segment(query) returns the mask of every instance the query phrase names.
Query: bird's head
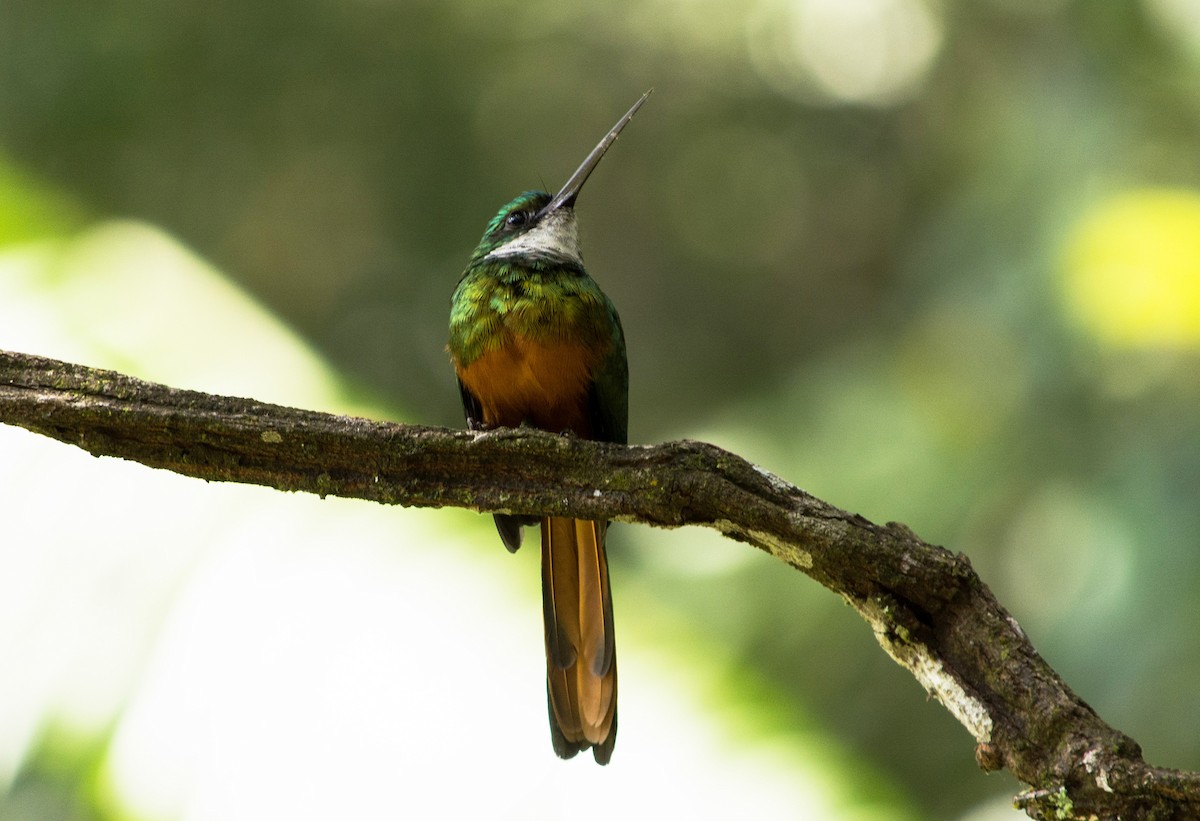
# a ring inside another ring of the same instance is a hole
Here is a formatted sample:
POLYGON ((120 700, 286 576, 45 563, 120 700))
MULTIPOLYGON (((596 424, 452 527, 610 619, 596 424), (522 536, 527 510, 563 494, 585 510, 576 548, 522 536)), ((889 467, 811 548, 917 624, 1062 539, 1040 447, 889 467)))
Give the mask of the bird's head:
POLYGON ((583 265, 574 205, 583 186, 606 152, 651 93, 647 91, 613 127, 597 145, 558 193, 552 196, 545 192, 532 191, 523 193, 504 206, 489 224, 472 258, 473 263, 486 259, 525 258, 583 265))

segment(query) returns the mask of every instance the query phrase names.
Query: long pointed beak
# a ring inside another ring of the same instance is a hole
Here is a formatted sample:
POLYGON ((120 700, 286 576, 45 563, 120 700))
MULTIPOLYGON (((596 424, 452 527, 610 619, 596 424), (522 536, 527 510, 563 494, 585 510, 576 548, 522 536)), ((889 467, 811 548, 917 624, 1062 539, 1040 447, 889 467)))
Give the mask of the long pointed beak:
POLYGON ((563 206, 572 206, 581 189, 606 152, 617 139, 621 131, 631 120, 653 91, 652 87, 625 113, 591 152, 562 188, 539 213, 537 219, 563 206))

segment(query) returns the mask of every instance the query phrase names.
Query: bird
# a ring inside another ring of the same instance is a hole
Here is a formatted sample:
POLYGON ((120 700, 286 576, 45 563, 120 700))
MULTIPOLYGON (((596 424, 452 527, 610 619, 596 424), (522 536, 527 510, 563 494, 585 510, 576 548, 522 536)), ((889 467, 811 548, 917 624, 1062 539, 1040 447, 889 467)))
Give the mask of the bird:
MULTIPOLYGON (((624 333, 617 309, 583 267, 575 205, 582 187, 616 139, 654 89, 649 90, 611 128, 557 193, 526 191, 505 204, 487 226, 451 298, 448 347, 470 430, 527 426, 586 439, 628 443, 628 368, 624 333)), ((614 749, 617 727, 617 675, 610 582, 605 544, 608 522, 496 513, 494 519, 503 544, 513 553, 521 546, 522 526, 540 524, 542 593, 549 721, 553 751, 566 760, 590 748, 595 762, 607 765, 614 749)))

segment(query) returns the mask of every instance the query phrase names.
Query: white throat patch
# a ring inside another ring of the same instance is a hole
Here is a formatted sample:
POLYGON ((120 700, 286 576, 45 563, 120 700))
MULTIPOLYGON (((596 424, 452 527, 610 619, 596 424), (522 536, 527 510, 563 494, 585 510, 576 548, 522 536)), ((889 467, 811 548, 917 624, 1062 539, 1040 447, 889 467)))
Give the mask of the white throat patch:
POLYGON ((546 216, 533 228, 515 237, 488 254, 486 258, 497 258, 524 255, 547 257, 568 261, 583 266, 575 212, 570 208, 559 208, 546 216))

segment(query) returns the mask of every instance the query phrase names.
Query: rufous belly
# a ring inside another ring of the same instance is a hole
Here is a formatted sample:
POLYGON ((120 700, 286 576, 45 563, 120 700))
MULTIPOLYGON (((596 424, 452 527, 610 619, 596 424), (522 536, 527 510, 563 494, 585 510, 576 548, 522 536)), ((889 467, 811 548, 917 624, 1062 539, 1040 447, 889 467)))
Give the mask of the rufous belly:
POLYGON ((514 334, 507 334, 505 344, 487 351, 465 367, 457 367, 458 375, 464 385, 480 402, 484 424, 489 427, 501 426, 514 427, 525 424, 556 432, 571 431, 586 438, 591 434, 587 403, 587 397, 598 352, 590 351, 582 344, 566 341, 547 344, 514 334))

